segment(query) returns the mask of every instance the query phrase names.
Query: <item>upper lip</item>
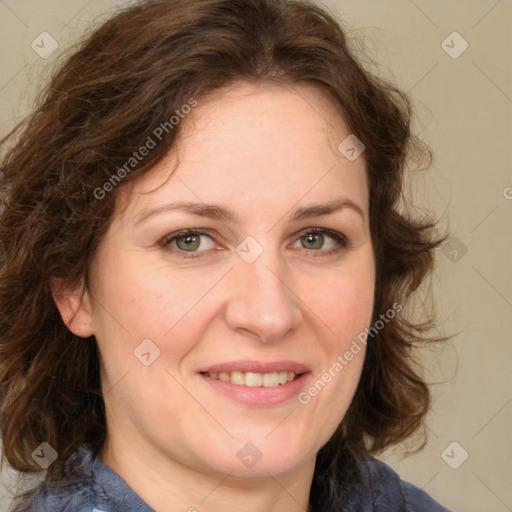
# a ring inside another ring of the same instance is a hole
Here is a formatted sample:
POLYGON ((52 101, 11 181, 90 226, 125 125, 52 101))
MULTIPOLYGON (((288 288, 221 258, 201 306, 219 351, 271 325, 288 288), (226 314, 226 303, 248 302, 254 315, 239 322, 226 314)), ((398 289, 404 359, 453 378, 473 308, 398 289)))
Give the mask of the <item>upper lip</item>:
POLYGON ((292 361, 286 360, 270 362, 254 361, 247 361, 235 361, 216 364, 199 370, 199 373, 215 373, 226 372, 228 373, 236 371, 242 372, 269 373, 284 371, 293 372, 297 374, 305 373, 310 371, 308 367, 300 363, 292 361))

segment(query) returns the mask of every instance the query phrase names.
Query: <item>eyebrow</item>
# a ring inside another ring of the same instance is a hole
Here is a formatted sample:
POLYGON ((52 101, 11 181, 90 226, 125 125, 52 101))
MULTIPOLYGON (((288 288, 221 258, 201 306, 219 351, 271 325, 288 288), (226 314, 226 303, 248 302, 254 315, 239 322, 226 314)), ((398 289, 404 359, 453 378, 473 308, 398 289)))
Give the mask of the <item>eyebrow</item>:
MULTIPOLYGON (((230 210, 219 205, 183 201, 179 201, 144 210, 135 216, 135 226, 148 218, 163 212, 178 210, 191 214, 220 221, 227 223, 240 223, 240 217, 230 210)), ((300 207, 287 218, 289 222, 298 221, 309 218, 329 215, 347 208, 351 209, 359 214, 364 220, 366 216, 362 208, 352 201, 346 198, 339 198, 325 204, 317 204, 308 206, 300 207)))

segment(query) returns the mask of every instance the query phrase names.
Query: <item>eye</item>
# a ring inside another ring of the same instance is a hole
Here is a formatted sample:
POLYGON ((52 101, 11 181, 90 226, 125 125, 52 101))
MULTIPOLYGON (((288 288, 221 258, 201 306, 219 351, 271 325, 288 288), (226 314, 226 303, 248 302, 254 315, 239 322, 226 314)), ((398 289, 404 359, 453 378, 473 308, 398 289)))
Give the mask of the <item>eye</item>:
POLYGON ((192 253, 205 251, 214 248, 213 238, 208 233, 197 230, 184 230, 165 237, 160 243, 160 245, 174 252, 178 252, 179 256, 185 258, 191 258, 196 257, 192 253), (210 241, 205 243, 203 243, 204 238, 210 241), (191 253, 190 255, 185 253, 191 253))
POLYGON ((296 242, 300 242, 303 248, 311 250, 322 254, 314 255, 314 257, 328 255, 337 253, 348 247, 349 242, 346 236, 339 232, 322 228, 317 228, 313 229, 310 229, 300 236, 299 240, 296 242), (325 249, 326 239, 328 247, 325 249), (332 242, 328 242, 329 238, 332 242))

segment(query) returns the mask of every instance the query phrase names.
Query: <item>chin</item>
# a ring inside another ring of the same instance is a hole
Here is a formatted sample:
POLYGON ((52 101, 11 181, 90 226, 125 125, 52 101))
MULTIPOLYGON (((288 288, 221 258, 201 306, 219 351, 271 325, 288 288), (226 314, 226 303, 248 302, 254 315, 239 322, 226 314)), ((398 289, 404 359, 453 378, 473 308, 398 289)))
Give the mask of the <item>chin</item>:
POLYGON ((305 443, 301 443, 301 446, 296 443, 273 442, 268 439, 252 442, 251 441, 230 440, 232 441, 224 452, 212 454, 212 459, 207 462, 215 471, 225 475, 229 473, 231 477, 248 478, 268 478, 269 474, 273 476, 282 475, 298 469, 310 459, 315 457, 316 453, 312 446, 310 450, 304 450, 305 443))

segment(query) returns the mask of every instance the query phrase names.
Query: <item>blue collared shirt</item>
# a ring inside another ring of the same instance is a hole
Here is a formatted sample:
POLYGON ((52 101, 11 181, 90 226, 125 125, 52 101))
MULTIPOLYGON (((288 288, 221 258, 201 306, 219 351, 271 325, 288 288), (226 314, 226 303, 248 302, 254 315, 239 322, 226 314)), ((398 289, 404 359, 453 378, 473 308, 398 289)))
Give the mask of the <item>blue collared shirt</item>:
MULTIPOLYGON (((54 488, 44 483, 34 494, 30 504, 26 504, 21 508, 16 510, 20 512, 39 512, 43 511, 60 512, 156 512, 139 497, 118 474, 108 467, 98 458, 92 458, 87 451, 82 458, 82 477, 72 485, 59 488, 54 488)), ((336 507, 326 499, 322 499, 319 512, 451 512, 434 500, 424 491, 408 482, 403 481, 391 467, 376 459, 372 458, 360 464, 363 470, 361 479, 343 498, 343 505, 336 507)), ((189 510, 201 510, 201 506, 192 504, 189 510)))

